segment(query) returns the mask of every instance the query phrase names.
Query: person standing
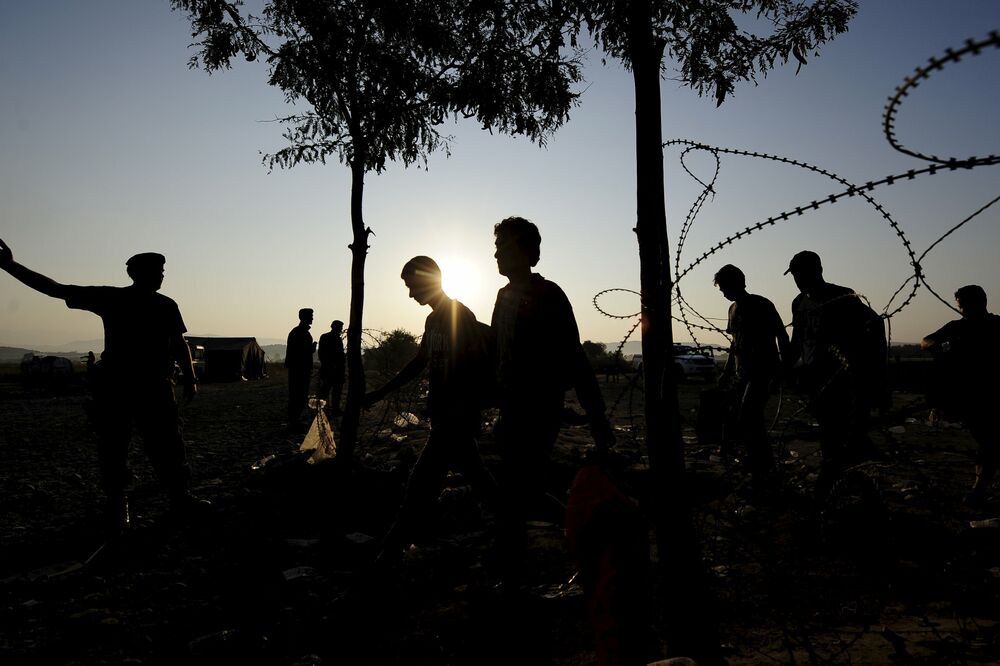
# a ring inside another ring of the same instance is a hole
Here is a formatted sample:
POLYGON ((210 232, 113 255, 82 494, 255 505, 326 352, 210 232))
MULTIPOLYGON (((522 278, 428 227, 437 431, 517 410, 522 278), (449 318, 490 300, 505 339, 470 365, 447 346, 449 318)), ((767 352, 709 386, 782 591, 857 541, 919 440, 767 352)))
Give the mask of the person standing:
POLYGON ((732 390, 738 411, 736 422, 738 433, 746 449, 750 470, 756 480, 774 472, 774 457, 768 437, 764 413, 772 384, 780 377, 781 359, 789 355, 789 339, 782 321, 773 303, 765 297, 747 292, 744 272, 735 266, 727 263, 714 275, 714 283, 726 299, 732 302, 728 314, 727 332, 731 338, 729 354, 719 381, 720 388, 732 390))
POLYGON ((935 392, 949 398, 945 405, 935 404, 931 421, 936 421, 940 407, 950 411, 963 422, 978 445, 975 467, 975 482, 964 503, 972 507, 980 507, 985 501, 992 481, 1000 465, 1000 430, 993 417, 993 411, 1000 402, 1000 390, 997 383, 1000 362, 992 349, 1000 338, 1000 316, 987 311, 987 294, 980 285, 966 285, 957 290, 954 295, 963 318, 948 322, 941 328, 921 339, 921 348, 931 352, 945 367, 946 386, 935 392))
POLYGON ((330 331, 321 335, 318 344, 318 353, 320 364, 320 380, 319 397, 329 402, 331 415, 338 415, 342 413, 340 406, 340 399, 345 379, 345 353, 342 340, 343 322, 335 319, 331 324, 330 331))
POLYGON ((288 373, 288 390, 287 427, 290 432, 297 433, 301 427, 300 418, 308 400, 313 364, 313 356, 317 346, 310 333, 310 328, 313 321, 313 310, 309 308, 301 308, 298 313, 299 323, 288 334, 286 344, 286 353, 284 365, 288 373))
POLYGON ((789 368, 800 360, 802 364, 802 381, 812 400, 819 428, 823 464, 819 489, 821 493, 826 490, 832 474, 875 455, 875 448, 866 431, 872 408, 884 408, 887 396, 885 380, 887 346, 884 325, 880 316, 864 303, 854 290, 824 281, 821 259, 815 252, 804 250, 794 255, 785 274, 791 274, 801 293, 792 302, 793 326, 789 357, 784 361, 789 368))
POLYGON ((174 368, 179 368, 186 402, 197 394, 196 379, 188 346, 183 336, 186 329, 176 302, 159 292, 164 276, 165 256, 151 252, 136 254, 126 261, 126 271, 133 283, 128 287, 66 285, 59 283, 16 262, 10 247, 0 240, 0 267, 25 285, 48 296, 66 301, 68 308, 91 311, 101 317, 104 326, 105 346, 100 362, 95 364, 90 376, 94 399, 93 415, 98 437, 98 458, 102 489, 105 495, 104 526, 108 536, 120 535, 130 524, 126 491, 128 472, 128 453, 133 430, 137 430, 160 483, 169 495, 172 513, 185 518, 208 503, 193 497, 188 490, 190 474, 173 387, 174 368))
POLYGON ((573 310, 565 294, 557 284, 531 271, 540 259, 540 234, 536 225, 522 217, 508 217, 494 226, 497 270, 509 283, 498 291, 491 322, 496 341, 497 389, 500 414, 493 431, 500 451, 500 507, 498 545, 504 587, 513 594, 522 582, 527 535, 525 522, 531 505, 544 495, 550 456, 561 426, 566 391, 573 387, 586 414, 595 442, 600 449, 609 449, 614 443, 614 437, 597 380, 582 347, 573 310))
POLYGON ((439 495, 450 467, 459 469, 483 501, 491 502, 495 494, 495 481, 481 460, 476 439, 481 427, 482 387, 488 384, 493 369, 489 363, 491 342, 486 328, 464 304, 451 298, 443 291, 441 269, 431 257, 416 256, 404 265, 400 275, 411 296, 418 304, 431 306, 417 353, 389 382, 365 395, 365 406, 369 407, 417 377, 426 368, 428 372, 428 410, 430 418, 430 435, 411 473, 397 519, 384 538, 380 561, 386 562, 396 558, 413 533, 415 524, 439 495))

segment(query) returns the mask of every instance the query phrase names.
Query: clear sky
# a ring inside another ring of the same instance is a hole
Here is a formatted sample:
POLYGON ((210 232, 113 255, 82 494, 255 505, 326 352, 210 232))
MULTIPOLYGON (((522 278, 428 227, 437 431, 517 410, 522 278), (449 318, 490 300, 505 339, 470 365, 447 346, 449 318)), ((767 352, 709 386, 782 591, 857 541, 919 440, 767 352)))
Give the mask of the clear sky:
MULTIPOLYGON (((10 0, 0 4, 0 232, 21 262, 64 283, 126 285, 124 259, 139 251, 160 251, 168 257, 163 292, 178 301, 190 333, 284 339, 300 307, 315 308, 317 334, 334 318, 348 320, 350 255, 349 171, 337 163, 267 173, 259 154, 283 147, 279 125, 269 121, 287 111, 279 92, 266 86, 262 62, 211 75, 188 69, 190 27, 164 0, 10 0)), ((608 287, 639 289, 635 237, 633 97, 629 72, 595 52, 589 58, 581 104, 543 150, 525 140, 488 134, 469 122, 443 128, 454 137, 451 158, 436 153, 426 170, 396 166, 367 180, 365 216, 374 233, 367 265, 366 328, 420 330, 428 310, 409 300, 398 276, 402 264, 416 253, 436 257, 445 269, 446 288, 488 322, 497 288, 503 285, 493 262, 492 224, 507 215, 520 214, 538 223, 543 239, 539 272, 561 284, 572 301, 585 340, 620 340, 631 324, 602 317, 590 304, 595 293, 608 287)), ((881 112, 897 84, 929 58, 1000 28, 999 0, 864 0, 850 31, 823 49, 796 77, 792 64, 742 88, 721 107, 668 79, 663 82, 663 136, 775 154, 815 164, 860 183, 924 165, 891 150, 881 133, 881 112)), ((725 262, 743 267, 750 290, 771 297, 787 322, 796 287, 783 272, 792 253, 806 247, 822 254, 827 280, 856 288, 880 311, 910 272, 906 255, 889 226, 867 205, 854 198, 754 234, 719 253, 689 273, 681 283, 686 298, 706 317, 724 317, 728 304, 711 284, 714 271, 725 262)), ((1000 153, 1000 49, 947 68, 911 94, 899 115, 899 134, 905 144, 956 157, 1000 153)), ((680 259, 683 267, 720 239, 754 222, 842 189, 821 176, 749 158, 724 157, 716 192, 692 229, 680 259)), ((874 195, 900 224, 919 253, 951 226, 1000 193, 1000 167, 983 167, 880 188, 874 195)), ((47 298, 0 273, 0 346, 59 345, 102 337, 99 318, 47 298)), ((946 240, 923 263, 937 292, 948 297, 961 284, 981 283, 1000 308, 1000 204, 946 240)), ((922 289, 913 304, 892 319, 893 340, 914 341, 956 315, 922 289)), ((674 240, 700 187, 680 169, 677 148, 666 155, 668 230, 674 240)), ((604 307, 624 314, 638 310, 637 298, 619 294, 603 300, 604 307)), ((712 167, 704 154, 688 164, 699 176, 712 167)), ((676 339, 690 338, 678 325, 676 339)))

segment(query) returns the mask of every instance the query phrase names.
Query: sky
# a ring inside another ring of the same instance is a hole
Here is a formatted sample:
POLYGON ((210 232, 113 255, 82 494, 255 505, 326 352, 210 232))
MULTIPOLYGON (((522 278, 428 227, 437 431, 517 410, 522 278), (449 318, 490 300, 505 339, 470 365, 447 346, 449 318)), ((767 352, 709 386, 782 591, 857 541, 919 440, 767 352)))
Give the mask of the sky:
MULTIPOLYGON (((268 172, 260 157, 283 147, 280 125, 271 121, 289 111, 280 92, 266 85, 264 63, 244 63, 212 75, 188 68, 190 27, 164 0, 7 0, 0 5, 0 232, 22 264, 66 284, 127 285, 124 261, 136 252, 159 251, 168 257, 163 292, 177 301, 191 335, 255 336, 263 343, 284 339, 302 306, 316 310, 315 336, 334 319, 348 320, 350 263, 349 170, 336 162, 268 172)), ((451 155, 433 154, 426 169, 394 165, 366 180, 365 219, 374 232, 367 262, 364 328, 420 332, 428 309, 410 300, 398 274, 406 260, 421 253, 440 260, 447 290, 487 322, 503 278, 495 272, 492 226, 506 215, 526 216, 539 226, 543 241, 538 272, 562 285, 574 307, 583 339, 615 343, 627 334, 631 320, 605 318, 591 303, 596 293, 612 288, 637 290, 639 265, 635 233, 634 108, 631 75, 618 63, 593 50, 588 56, 580 104, 545 146, 484 131, 471 120, 443 126, 452 138, 451 155)), ((663 136, 794 158, 861 183, 925 165, 892 149, 882 135, 882 111, 898 84, 929 58, 1000 29, 999 0, 863 0, 849 31, 821 49, 796 76, 794 63, 742 86, 720 107, 667 76, 662 83, 663 136)), ((738 264, 747 275, 748 289, 772 299, 787 323, 796 288, 784 271, 793 253, 808 248, 822 255, 827 281, 853 287, 881 311, 912 271, 897 235, 873 208, 855 197, 767 228, 727 247, 687 273, 680 284, 687 301, 705 317, 720 324, 729 306, 712 284, 713 273, 724 263, 738 264)), ((897 127, 902 142, 928 153, 960 157, 1000 153, 998 48, 947 67, 912 92, 900 110, 897 127)), ((843 189, 823 176, 764 160, 724 155, 715 190, 691 228, 679 258, 682 269, 715 243, 753 223, 843 189)), ((1000 193, 1000 166, 926 176, 874 191, 874 197, 897 222, 918 255, 952 226, 1000 193)), ((0 346, 66 346, 103 337, 99 318, 50 299, 0 273, 0 346)), ((952 235, 923 260, 924 271, 936 292, 947 298, 962 284, 978 283, 1000 301, 999 204, 952 235)), ((891 319, 892 340, 914 342, 957 315, 922 288, 910 305, 891 319)), ((677 147, 665 150, 668 232, 674 244, 701 186, 682 170, 677 147)), ((615 291, 599 300, 604 309, 623 316, 638 311, 638 297, 615 291)), ((703 180, 714 167, 709 155, 690 154, 686 165, 703 180)), ((699 342, 721 344, 721 334, 699 333, 699 342)), ((678 323, 674 339, 692 337, 678 323)))

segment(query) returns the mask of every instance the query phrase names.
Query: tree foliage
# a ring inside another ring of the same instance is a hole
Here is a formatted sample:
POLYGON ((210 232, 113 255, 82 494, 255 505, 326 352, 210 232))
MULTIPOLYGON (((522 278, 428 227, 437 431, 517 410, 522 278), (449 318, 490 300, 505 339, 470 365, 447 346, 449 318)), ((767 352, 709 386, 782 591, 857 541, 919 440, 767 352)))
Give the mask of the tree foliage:
POLYGON ((387 334, 378 345, 366 349, 363 354, 363 358, 366 370, 372 370, 378 372, 387 377, 392 377, 411 359, 416 355, 419 345, 414 335, 403 329, 395 329, 387 334))
MULTIPOLYGON (((678 68, 679 79, 702 95, 712 95, 720 106, 733 92, 736 84, 743 81, 756 81, 757 75, 766 76, 767 71, 794 58, 801 66, 818 46, 847 30, 848 23, 857 11, 856 0, 816 0, 810 3, 797 0, 656 0, 650 1, 652 40, 668 58, 660 65, 666 74, 671 60, 678 68), (760 35, 750 29, 760 29, 760 35)), ((630 65, 633 57, 629 40, 629 15, 631 2, 620 0, 578 0, 574 3, 577 17, 576 29, 584 28, 606 53, 630 65)))
POLYGON ((367 171, 381 172, 389 162, 425 162, 429 152, 449 146, 449 138, 438 129, 448 119, 476 118, 482 126, 544 142, 546 135, 565 121, 577 96, 572 86, 580 80, 580 62, 564 49, 566 18, 546 2, 503 2, 479 0, 401 0, 395 1, 269 0, 258 17, 244 13, 242 0, 172 0, 172 7, 188 12, 198 51, 189 64, 212 71, 229 67, 239 54, 250 60, 267 59, 270 83, 283 91, 287 101, 304 109, 285 118, 287 147, 265 158, 270 166, 290 167, 302 162, 325 162, 330 155, 367 171))

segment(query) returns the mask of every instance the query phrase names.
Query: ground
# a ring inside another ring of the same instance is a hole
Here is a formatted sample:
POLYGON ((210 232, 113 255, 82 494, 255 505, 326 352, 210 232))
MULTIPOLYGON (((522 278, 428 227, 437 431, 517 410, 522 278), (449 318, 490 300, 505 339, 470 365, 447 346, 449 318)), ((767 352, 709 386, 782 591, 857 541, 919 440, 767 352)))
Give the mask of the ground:
MULTIPOLYGON (((182 409, 197 495, 212 501, 212 510, 194 525, 174 524, 140 446, 133 451, 132 531, 119 543, 103 547, 97 527, 100 506, 93 438, 85 416, 86 392, 24 389, 10 373, 0 376, 0 477, 6 510, 0 516, 0 664, 372 664, 597 663, 584 600, 563 535, 561 499, 590 442, 585 426, 564 427, 550 481, 554 498, 531 523, 532 590, 513 618, 496 591, 490 565, 492 517, 456 475, 422 535, 395 568, 371 569, 378 539, 392 519, 408 469, 426 434, 425 423, 396 418, 400 412, 421 412, 419 398, 405 404, 391 402, 366 414, 357 466, 349 476, 305 463, 283 428, 285 381, 280 368, 262 381, 204 385, 197 400, 182 409)), ((919 362, 895 363, 893 411, 871 431, 885 459, 854 470, 825 505, 815 501, 816 428, 793 391, 775 397, 773 434, 784 474, 781 481, 763 491, 748 489, 738 462, 720 452, 709 431, 695 431, 700 394, 712 385, 691 381, 680 386, 686 454, 698 536, 716 604, 724 656, 730 664, 829 663, 1000 663, 1000 530, 971 522, 1000 513, 995 503, 974 514, 960 503, 972 480, 973 442, 962 428, 927 426, 919 362)), ((641 446, 641 392, 627 392, 629 376, 601 385, 614 412, 627 489, 642 497, 647 461, 641 446)), ((488 465, 496 465, 496 455, 488 424, 480 445, 488 465)), ((665 636, 661 613, 654 613, 657 637, 665 636)), ((670 602, 656 596, 654 609, 670 602)))

